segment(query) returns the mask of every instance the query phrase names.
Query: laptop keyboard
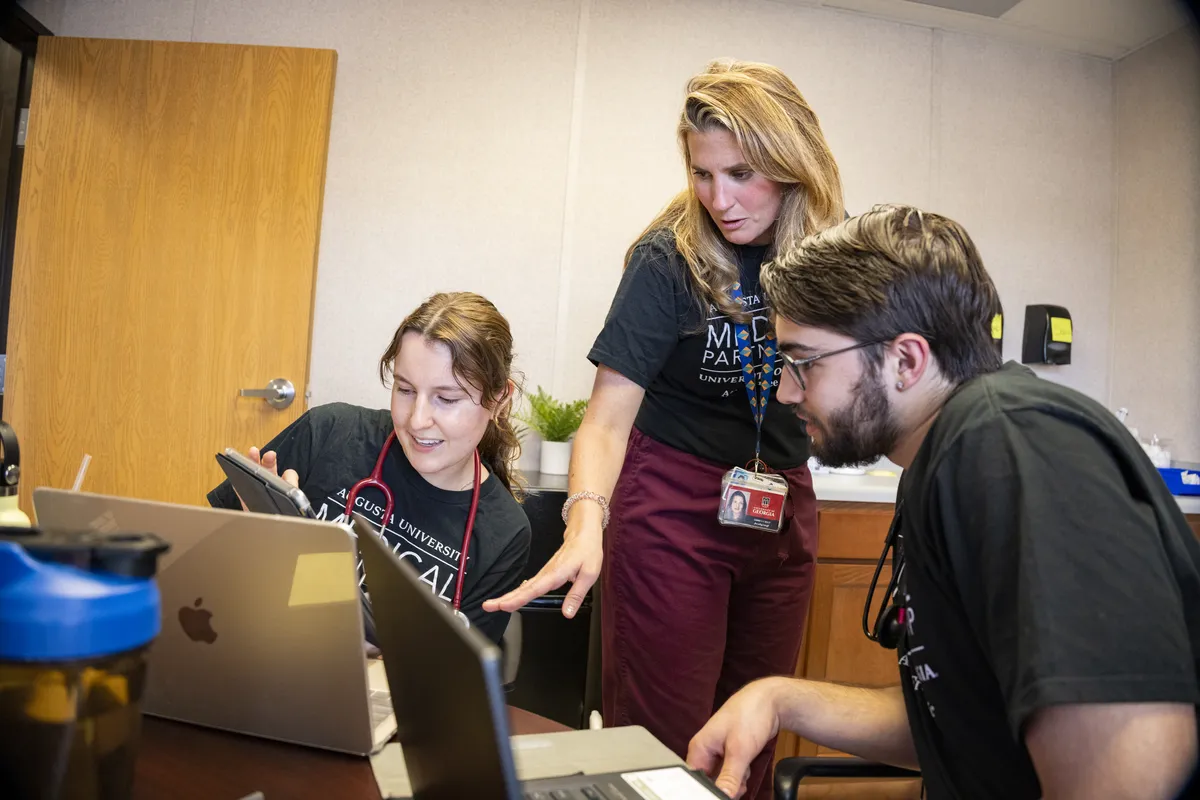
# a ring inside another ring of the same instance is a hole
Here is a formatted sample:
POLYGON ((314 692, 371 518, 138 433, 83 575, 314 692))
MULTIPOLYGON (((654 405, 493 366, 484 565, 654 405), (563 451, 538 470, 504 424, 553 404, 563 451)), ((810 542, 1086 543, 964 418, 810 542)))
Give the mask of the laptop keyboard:
POLYGON ((392 714, 393 710, 390 696, 390 692, 381 690, 369 690, 369 697, 370 712, 372 731, 381 724, 392 714))
POLYGON ((598 785, 593 785, 567 790, 555 790, 528 792, 523 794, 524 800, 610 800, 610 798, 601 791, 598 785))

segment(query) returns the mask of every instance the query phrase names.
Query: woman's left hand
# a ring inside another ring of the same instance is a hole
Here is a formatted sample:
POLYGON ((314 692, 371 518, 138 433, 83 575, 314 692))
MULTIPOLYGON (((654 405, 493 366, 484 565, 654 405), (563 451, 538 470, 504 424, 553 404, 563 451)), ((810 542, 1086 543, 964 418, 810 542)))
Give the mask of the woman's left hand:
MULTIPOLYGON (((248 454, 250 459, 259 464, 274 474, 279 475, 278 468, 277 455, 275 451, 267 451, 261 454, 257 447, 251 447, 248 454)), ((293 469, 286 469, 281 476, 285 481, 295 488, 299 488, 298 473, 293 469)))

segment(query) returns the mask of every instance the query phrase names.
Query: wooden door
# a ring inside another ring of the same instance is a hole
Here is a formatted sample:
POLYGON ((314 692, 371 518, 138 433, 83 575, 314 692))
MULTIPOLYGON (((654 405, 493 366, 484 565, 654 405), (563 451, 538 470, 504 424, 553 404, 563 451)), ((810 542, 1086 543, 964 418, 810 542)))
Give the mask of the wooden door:
POLYGON ((92 457, 83 490, 197 505, 221 477, 213 455, 229 445, 244 448, 267 439, 304 411, 317 253, 336 61, 333 50, 47 37, 40 41, 33 86, 14 258, 5 413, 22 444, 21 505, 29 513, 34 486, 70 487, 86 453, 92 457), (273 378, 290 379, 298 396, 287 410, 274 410, 262 399, 238 398, 239 388, 262 388, 273 378))

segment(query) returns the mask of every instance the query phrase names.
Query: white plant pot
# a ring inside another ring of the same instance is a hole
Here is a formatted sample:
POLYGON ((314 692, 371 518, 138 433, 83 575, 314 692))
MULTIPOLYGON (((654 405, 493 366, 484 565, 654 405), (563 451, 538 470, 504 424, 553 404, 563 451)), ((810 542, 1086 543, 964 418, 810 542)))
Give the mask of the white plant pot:
POLYGON ((540 472, 544 474, 559 475, 568 475, 572 442, 558 442, 542 441, 540 455, 540 472))

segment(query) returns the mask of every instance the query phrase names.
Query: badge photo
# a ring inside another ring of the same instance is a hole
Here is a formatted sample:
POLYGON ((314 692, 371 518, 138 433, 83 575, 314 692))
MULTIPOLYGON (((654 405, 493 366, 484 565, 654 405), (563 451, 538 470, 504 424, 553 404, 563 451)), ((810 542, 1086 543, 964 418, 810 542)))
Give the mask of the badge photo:
POLYGON ((787 486, 785 481, 777 476, 764 474, 752 475, 748 477, 734 476, 723 482, 722 498, 718 519, 721 524, 778 532, 783 526, 787 486))

